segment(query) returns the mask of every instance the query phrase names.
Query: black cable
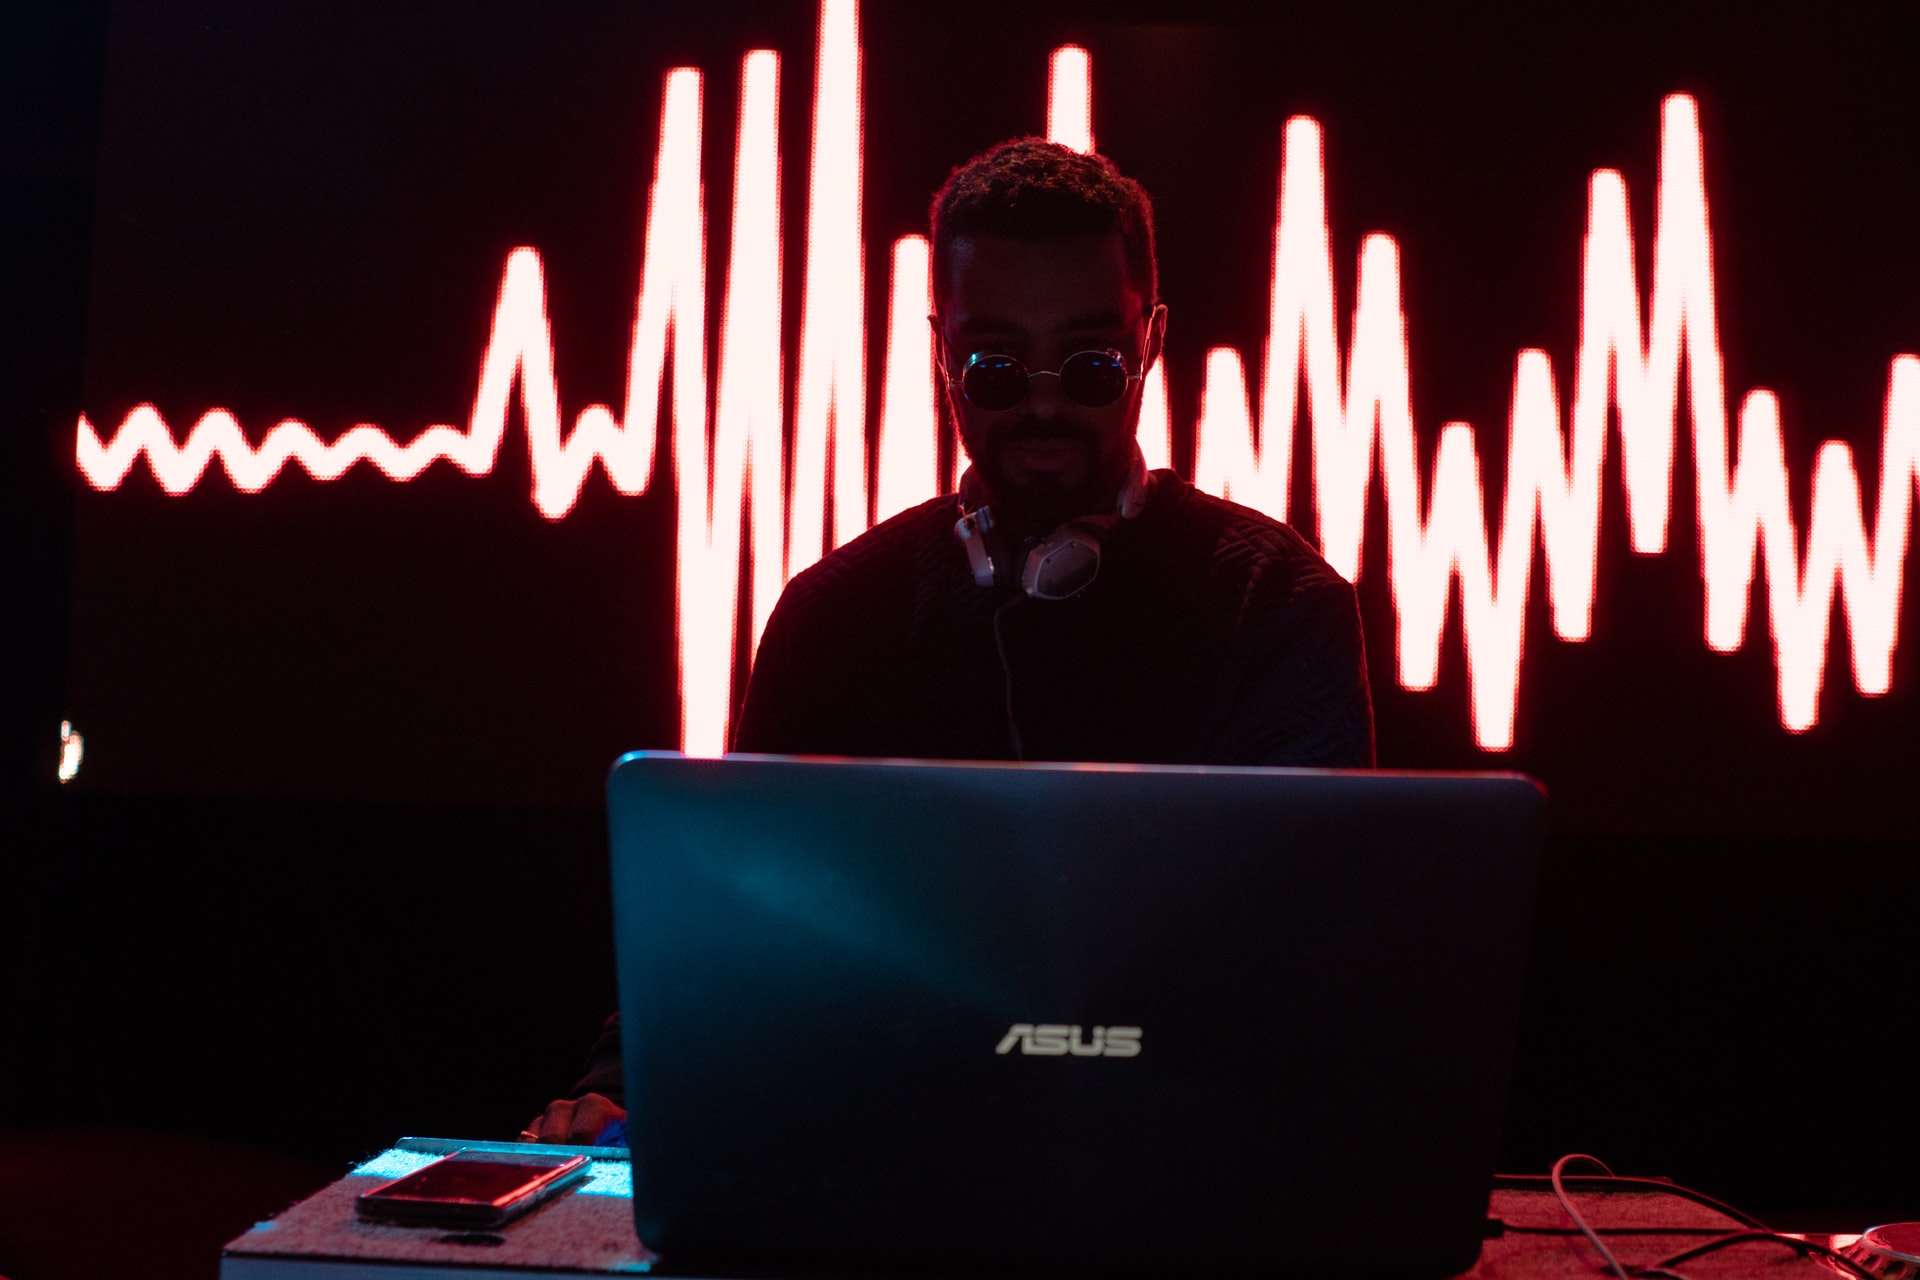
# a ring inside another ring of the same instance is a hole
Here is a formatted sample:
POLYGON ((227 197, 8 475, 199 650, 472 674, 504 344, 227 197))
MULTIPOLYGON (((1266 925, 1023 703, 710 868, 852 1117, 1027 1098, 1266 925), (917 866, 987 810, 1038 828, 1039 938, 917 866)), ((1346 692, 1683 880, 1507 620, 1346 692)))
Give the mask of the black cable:
MULTIPOLYGON (((1655 1179, 1617 1176, 1599 1159, 1578 1153, 1561 1157, 1544 1178, 1537 1175, 1496 1175, 1495 1186, 1518 1190, 1545 1180, 1574 1224, 1601 1255, 1618 1280, 1645 1280, 1657 1276, 1670 1280, 1688 1280, 1672 1267, 1740 1243, 1778 1243, 1805 1257, 1817 1256, 1831 1261, 1862 1280, 1876 1280, 1873 1274, 1850 1258, 1826 1246, 1775 1231, 1742 1210, 1687 1187, 1655 1179), (1568 1184, 1588 1184, 1580 1189, 1602 1190, 1636 1186, 1678 1196, 1713 1209, 1747 1226, 1749 1230, 1715 1234, 1717 1238, 1628 1271, 1600 1239, 1601 1234, 1704 1234, 1712 1230, 1695 1227, 1593 1228, 1574 1207, 1567 1191, 1568 1184), (1601 1175, 1566 1177, 1565 1166, 1575 1160, 1586 1161, 1603 1170, 1601 1175)), ((1542 1234, 1571 1234, 1566 1229, 1508 1226, 1502 1222, 1505 1231, 1542 1234)))
POLYGON ((1875 1276, 1852 1259, 1828 1247, 1806 1240, 1769 1231, 1750 1231, 1730 1234, 1667 1257, 1651 1265, 1655 1267, 1664 1267, 1691 1260, 1736 1244, 1755 1242, 1777 1243, 1791 1249, 1802 1256, 1818 1255, 1840 1264, 1851 1274, 1866 1280, 1876 1280, 1875 1276))
POLYGON ((1006 652, 1001 618, 1011 609, 1027 598, 1023 593, 1011 597, 995 609, 992 627, 995 645, 1003 676, 1004 700, 1004 712, 1009 743, 1017 761, 1025 761, 1024 749, 1014 710, 1013 680, 1006 652))
MULTIPOLYGON (((1605 1190, 1626 1187, 1639 1187, 1676 1195, 1717 1211, 1748 1227, 1762 1231, 1772 1231, 1767 1225, 1741 1210, 1705 1194, 1679 1184, 1652 1178, 1612 1175, 1601 1177, 1577 1175, 1562 1179, 1563 1183, 1581 1190, 1605 1190)), ((1495 1187, 1506 1186, 1512 1189, 1530 1189, 1524 1184, 1552 1183, 1551 1175, 1496 1175, 1495 1187)))
POLYGON ((1568 1215, 1608 1265, 1618 1280, 1632 1280, 1627 1271, 1574 1206, 1563 1185, 1562 1177, 1565 1166, 1571 1161, 1584 1160, 1596 1166, 1609 1178, 1613 1177, 1611 1169, 1595 1157, 1576 1153, 1562 1156, 1553 1165, 1548 1176, 1555 1195, 1568 1215))
MULTIPOLYGON (((1594 1227, 1595 1234, 1617 1236, 1646 1235, 1685 1236, 1689 1235, 1710 1236, 1722 1236, 1727 1232, 1725 1227, 1700 1227, 1651 1226, 1647 1227, 1594 1227)), ((1576 1235, 1581 1234, 1576 1227, 1545 1227, 1516 1225, 1500 1221, 1502 1233, 1509 1234, 1558 1235, 1576 1235)))

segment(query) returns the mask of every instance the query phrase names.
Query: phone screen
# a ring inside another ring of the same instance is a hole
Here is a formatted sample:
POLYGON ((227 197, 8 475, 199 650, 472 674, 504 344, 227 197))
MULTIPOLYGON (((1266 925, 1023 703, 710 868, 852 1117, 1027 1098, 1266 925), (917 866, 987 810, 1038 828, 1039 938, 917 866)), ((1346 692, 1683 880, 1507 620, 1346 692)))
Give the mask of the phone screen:
POLYGON ((378 1216, 463 1217, 511 1213, 515 1207, 583 1170, 588 1162, 585 1156, 530 1155, 459 1151, 359 1197, 360 1211, 378 1216))

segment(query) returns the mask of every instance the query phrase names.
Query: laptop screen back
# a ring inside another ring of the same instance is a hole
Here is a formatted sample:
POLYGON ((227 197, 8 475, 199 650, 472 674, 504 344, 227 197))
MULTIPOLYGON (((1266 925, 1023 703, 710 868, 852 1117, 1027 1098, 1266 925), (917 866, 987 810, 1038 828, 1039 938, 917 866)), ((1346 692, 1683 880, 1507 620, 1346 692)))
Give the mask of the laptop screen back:
POLYGON ((1478 1249, 1516 1027, 1545 800, 1525 777, 1113 766, 948 764, 640 755, 624 758, 609 781, 619 972, 638 1231, 668 1259, 850 1268, 1284 1268, 1357 1263, 1439 1276, 1470 1265, 1478 1249))

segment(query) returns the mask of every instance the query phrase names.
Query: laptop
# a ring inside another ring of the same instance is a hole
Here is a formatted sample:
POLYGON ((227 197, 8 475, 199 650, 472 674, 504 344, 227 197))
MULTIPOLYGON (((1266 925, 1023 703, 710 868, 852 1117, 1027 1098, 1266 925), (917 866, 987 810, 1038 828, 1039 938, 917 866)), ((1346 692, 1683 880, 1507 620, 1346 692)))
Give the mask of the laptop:
POLYGON ((1479 1252, 1520 1005, 1546 801, 1525 776, 1120 765, 998 764, 635 753, 619 760, 609 780, 612 870, 636 1227, 670 1273, 731 1268, 762 1272, 1353 1272, 1443 1276, 1471 1267, 1479 1252))

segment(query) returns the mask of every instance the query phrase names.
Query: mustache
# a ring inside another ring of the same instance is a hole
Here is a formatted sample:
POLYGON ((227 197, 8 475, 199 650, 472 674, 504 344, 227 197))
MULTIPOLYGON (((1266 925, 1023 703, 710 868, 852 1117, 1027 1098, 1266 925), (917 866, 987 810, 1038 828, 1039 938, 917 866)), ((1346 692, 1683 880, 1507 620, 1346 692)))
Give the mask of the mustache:
POLYGON ((1099 433, 1089 425, 1065 419, 1050 419, 1025 418, 1003 426, 994 432, 995 439, 1002 444, 1014 444, 1032 441, 1066 441, 1088 445, 1097 443, 1099 433))

